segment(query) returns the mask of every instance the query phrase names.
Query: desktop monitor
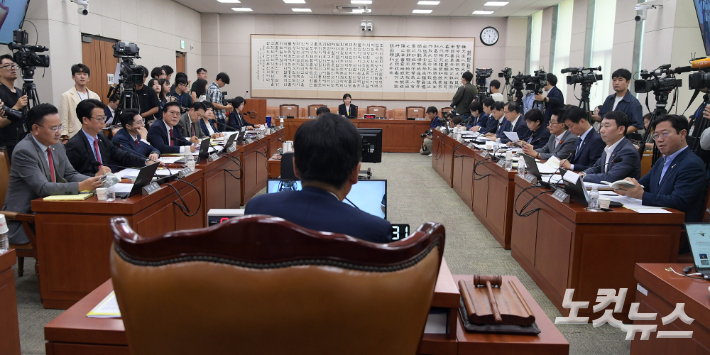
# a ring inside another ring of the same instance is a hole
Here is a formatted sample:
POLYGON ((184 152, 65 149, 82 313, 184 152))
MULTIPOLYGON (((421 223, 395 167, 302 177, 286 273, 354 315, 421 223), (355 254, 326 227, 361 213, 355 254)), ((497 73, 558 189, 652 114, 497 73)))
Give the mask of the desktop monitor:
MULTIPOLYGON (((354 184, 343 202, 356 208, 381 218, 386 219, 386 204, 387 180, 361 180, 354 184)), ((283 191, 298 191, 302 190, 301 180, 291 180, 269 179, 267 183, 267 193, 277 193, 283 191)))
POLYGON ((5 0, 0 3, 0 44, 8 44, 13 42, 13 31, 18 30, 22 28, 26 13, 29 4, 29 0, 5 0))
POLYGON ((382 129, 368 128, 358 128, 358 132, 359 132, 362 138, 362 162, 377 163, 381 163, 382 149, 382 129))
POLYGON ((710 270, 710 224, 706 223, 686 223, 686 227, 689 243, 696 269, 699 272, 710 270))

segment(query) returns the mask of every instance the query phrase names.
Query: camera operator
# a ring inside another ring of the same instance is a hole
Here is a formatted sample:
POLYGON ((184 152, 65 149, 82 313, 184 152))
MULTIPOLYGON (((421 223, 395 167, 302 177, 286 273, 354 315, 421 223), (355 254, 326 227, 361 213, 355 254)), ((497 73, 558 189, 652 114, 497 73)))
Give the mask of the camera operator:
POLYGON ((462 83, 463 85, 459 87, 452 100, 450 107, 455 109, 456 114, 463 116, 468 116, 468 110, 472 101, 477 95, 477 88, 470 83, 473 79, 473 74, 468 71, 462 74, 462 83))
MULTIPOLYGON (((22 110, 28 103, 27 94, 20 97, 21 89, 14 87, 14 83, 18 76, 19 67, 15 64, 11 55, 8 54, 0 56, 0 100, 7 106, 17 110, 22 110)), ((16 119, 10 120, 5 111, 0 116, 0 146, 6 146, 8 163, 10 161, 13 149, 19 140, 23 138, 24 132, 21 119, 16 119)))
POLYGON ((431 155, 433 146, 432 135, 433 130, 445 124, 444 120, 439 117, 437 108, 435 106, 431 106, 427 108, 426 113, 431 122, 430 129, 426 131, 423 135, 423 142, 422 146, 420 150, 420 154, 425 155, 431 155))
POLYGON ((490 83, 490 89, 491 93, 490 97, 494 99, 494 101, 499 102, 504 102, 504 97, 500 91, 500 87, 501 83, 497 80, 491 80, 490 83))
POLYGON ((140 113, 146 123, 155 119, 154 115, 158 113, 160 104, 157 94, 154 89, 147 87, 144 83, 147 78, 148 72, 147 68, 139 65, 139 70, 141 70, 143 75, 143 81, 139 84, 135 84, 135 92, 139 101, 140 113))
POLYGON ((557 77, 551 73, 547 73, 547 85, 543 88, 547 92, 547 96, 540 94, 535 95, 534 100, 536 101, 540 101, 545 103, 544 127, 546 127, 552 115, 553 111, 560 110, 564 109, 564 98, 562 92, 556 87, 557 81, 557 77))
POLYGON ((612 74, 613 86, 616 93, 608 96, 604 102, 598 114, 592 116, 592 120, 596 122, 601 122, 602 118, 607 112, 614 111, 620 111, 626 114, 629 119, 631 125, 628 127, 627 134, 643 130, 643 121, 642 106, 635 96, 629 92, 628 87, 632 76, 630 71, 622 68, 617 70, 612 74))

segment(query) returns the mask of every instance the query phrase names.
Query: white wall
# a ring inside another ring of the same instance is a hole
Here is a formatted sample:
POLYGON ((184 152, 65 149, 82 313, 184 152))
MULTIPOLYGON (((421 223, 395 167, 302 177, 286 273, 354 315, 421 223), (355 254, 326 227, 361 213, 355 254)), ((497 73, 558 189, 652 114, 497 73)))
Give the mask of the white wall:
POLYGON ((524 72, 525 68, 525 58, 528 33, 528 19, 525 17, 512 17, 507 19, 506 34, 506 44, 504 56, 505 63, 504 67, 511 67, 514 76, 519 72, 524 72))
MULTIPOLYGON (((506 66, 506 43, 508 36, 507 18, 478 19, 466 18, 387 16, 339 16, 299 15, 201 14, 202 23, 203 63, 209 74, 209 79, 213 80, 218 72, 223 71, 230 75, 231 84, 222 89, 228 93, 228 97, 244 96, 250 88, 250 34, 301 35, 393 36, 428 37, 475 37, 474 66, 480 68, 493 68, 495 74, 506 66), (499 31, 500 39, 494 46, 485 46, 478 40, 481 30, 487 26, 493 26, 499 31), (375 30, 371 33, 363 34, 359 27, 362 19, 372 20, 375 30)), ((381 104, 391 108, 417 104, 425 106, 432 105, 439 107, 449 102, 417 101, 373 101, 355 99, 354 103, 361 107, 369 105, 381 104)), ((322 103, 332 106, 340 104, 341 100, 301 99, 268 99, 267 106, 276 106, 283 103, 293 103, 303 106, 315 103, 322 103)), ((527 30, 519 34, 524 44, 527 30)), ((522 55, 524 59, 524 45, 522 55)))

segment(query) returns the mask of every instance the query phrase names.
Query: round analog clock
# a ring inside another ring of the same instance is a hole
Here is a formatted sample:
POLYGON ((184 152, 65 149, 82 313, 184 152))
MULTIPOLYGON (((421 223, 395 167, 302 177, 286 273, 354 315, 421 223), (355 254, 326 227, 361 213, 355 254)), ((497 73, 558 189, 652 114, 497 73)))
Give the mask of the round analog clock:
POLYGON ((496 44, 499 39, 499 32, 493 27, 488 26, 490 27, 485 27, 481 32, 480 36, 481 42, 485 45, 490 46, 496 44))

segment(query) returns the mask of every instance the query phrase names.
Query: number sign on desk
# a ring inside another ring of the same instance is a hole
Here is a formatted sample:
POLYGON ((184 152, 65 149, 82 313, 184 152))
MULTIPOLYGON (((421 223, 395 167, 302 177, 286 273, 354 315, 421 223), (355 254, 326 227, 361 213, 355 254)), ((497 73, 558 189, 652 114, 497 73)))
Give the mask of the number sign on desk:
POLYGON ((362 92, 360 96, 372 99, 397 99, 416 98, 449 100, 460 84, 462 72, 473 71, 474 38, 361 37, 357 36, 287 36, 251 35, 251 80, 253 97, 341 98, 343 92, 362 92))

